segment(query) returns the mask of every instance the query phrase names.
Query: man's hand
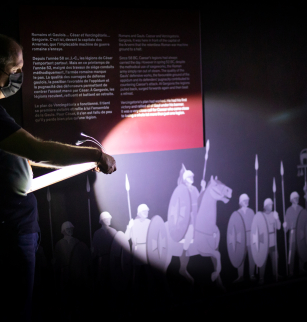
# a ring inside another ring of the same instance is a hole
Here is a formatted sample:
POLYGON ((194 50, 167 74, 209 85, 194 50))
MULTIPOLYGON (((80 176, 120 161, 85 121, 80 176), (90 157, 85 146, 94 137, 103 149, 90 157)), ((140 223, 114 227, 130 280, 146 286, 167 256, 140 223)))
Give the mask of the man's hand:
POLYGON ((111 156, 107 154, 102 152, 102 154, 100 159, 98 162, 97 166, 96 171, 100 171, 106 174, 110 174, 116 171, 116 163, 115 159, 111 156))

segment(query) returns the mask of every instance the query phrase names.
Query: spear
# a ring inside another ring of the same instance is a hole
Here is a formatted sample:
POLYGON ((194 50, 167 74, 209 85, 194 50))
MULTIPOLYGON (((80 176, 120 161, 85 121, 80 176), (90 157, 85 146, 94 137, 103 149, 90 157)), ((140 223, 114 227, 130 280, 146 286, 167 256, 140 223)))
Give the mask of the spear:
POLYGON ((305 203, 305 209, 307 209, 307 181, 305 181, 305 184, 303 189, 304 193, 305 203))
POLYGON ((90 201, 90 197, 89 193, 90 191, 90 187, 88 175, 87 176, 86 188, 88 195, 88 205, 89 221, 89 226, 90 242, 91 250, 93 249, 92 246, 92 238, 91 221, 91 216, 90 201))
POLYGON ((205 161, 203 173, 203 176, 201 184, 201 192, 203 192, 205 188, 205 185, 202 184, 203 181, 205 181, 205 177, 207 164, 209 149, 210 149, 210 145, 209 140, 207 140, 206 145, 205 161))
MULTIPOLYGON (((284 184, 284 170, 283 163, 281 160, 280 172, 281 176, 282 190, 283 210, 283 222, 285 222, 285 201, 284 184)), ((286 232, 284 228, 284 233, 285 249, 286 267, 286 273, 288 276, 288 268, 287 253, 288 255, 287 247, 287 243, 286 232)))
POLYGON ((50 191, 48 186, 47 191, 47 199, 49 206, 49 218, 50 226, 51 242, 52 254, 52 258, 54 258, 54 254, 53 241, 53 233, 52 226, 51 209, 51 196, 50 191))
POLYGON ((255 186, 256 194, 256 198, 255 202, 256 214, 258 211, 258 170, 259 168, 258 157, 256 153, 255 162, 255 170, 256 174, 255 181, 256 188, 255 186))
POLYGON ((129 217, 131 221, 131 213, 130 198, 129 192, 130 190, 130 186, 127 174, 126 173, 126 178, 125 185, 127 193, 128 205, 129 213, 129 217))
MULTIPOLYGON (((276 272, 276 282, 278 279, 278 267, 277 250, 277 223, 275 222, 275 253, 276 272)), ((274 198, 274 212, 276 212, 276 187, 275 176, 273 179, 273 187, 272 187, 274 198)))
POLYGON ((206 169, 208 157, 209 150, 210 148, 210 144, 209 140, 207 140, 206 145, 205 161, 204 169, 203 174, 203 180, 205 180, 206 169))

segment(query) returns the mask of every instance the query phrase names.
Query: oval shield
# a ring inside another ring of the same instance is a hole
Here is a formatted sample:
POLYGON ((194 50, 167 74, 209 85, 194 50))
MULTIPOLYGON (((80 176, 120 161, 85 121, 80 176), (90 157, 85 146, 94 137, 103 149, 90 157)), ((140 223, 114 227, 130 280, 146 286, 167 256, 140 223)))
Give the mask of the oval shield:
POLYGON ((233 266, 237 268, 240 267, 245 258, 246 254, 246 231, 244 221, 242 217, 239 213, 240 212, 234 211, 230 217, 227 229, 227 244, 228 254, 231 262, 233 266))
POLYGON ((167 256, 167 233, 163 219, 157 215, 152 218, 148 229, 146 246, 147 248, 147 254, 148 262, 151 266, 160 270, 164 270, 167 256))
POLYGON ((307 213, 306 209, 303 209, 299 214, 297 221, 296 229, 297 233, 296 235, 297 249, 300 258, 303 262, 307 262, 307 213))
POLYGON ((181 184, 176 187, 171 197, 168 210, 168 214, 169 232, 171 237, 174 241, 178 242, 183 239, 187 231, 190 222, 191 204, 191 198, 188 189, 184 184, 181 184))
POLYGON ((119 291, 125 289, 128 283, 131 276, 132 266, 132 256, 130 250, 130 245, 128 240, 124 233, 119 230, 114 237, 111 247, 110 254, 110 283, 113 290, 119 291))
POLYGON ((262 212, 257 212, 253 219, 251 227, 251 249, 253 258, 255 263, 258 267, 262 267, 266 260, 268 255, 269 245, 269 236, 267 222, 262 212))

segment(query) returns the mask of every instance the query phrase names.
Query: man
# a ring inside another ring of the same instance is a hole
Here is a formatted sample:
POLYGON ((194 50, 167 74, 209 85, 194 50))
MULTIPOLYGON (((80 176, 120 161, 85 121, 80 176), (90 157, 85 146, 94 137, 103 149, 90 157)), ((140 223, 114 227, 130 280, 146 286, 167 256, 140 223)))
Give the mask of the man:
MULTIPOLYGON (((35 258, 39 228, 37 221, 37 207, 36 200, 33 194, 26 194, 31 185, 32 174, 29 164, 37 166, 47 166, 56 168, 63 166, 87 162, 97 162, 96 170, 109 174, 116 171, 116 163, 114 159, 97 148, 72 146, 50 141, 43 141, 34 137, 18 125, 0 104, 0 244, 0 252, 1 256, 0 275, 6 282, 2 287, 4 295, 6 294, 5 301, 1 303, 7 314, 7 320, 14 320, 11 315, 21 309, 18 313, 23 321, 30 321, 32 291, 34 278, 35 258), (10 310, 9 303, 14 303, 14 309, 10 310)), ((10 38, 0 34, 0 100, 13 95, 20 89, 23 79, 22 69, 23 65, 22 47, 10 38)))
POLYGON ((93 239, 93 247, 92 252, 93 260, 95 271, 95 275, 98 286, 104 287, 107 283, 109 279, 110 253, 113 240, 117 232, 114 228, 110 227, 112 217, 109 212, 105 211, 100 214, 99 221, 100 225, 101 223, 101 228, 97 230, 94 234, 93 239))
MULTIPOLYGON (((296 230, 297 220, 300 213, 303 209, 298 203, 299 203, 299 194, 295 191, 291 193, 290 197, 290 201, 292 205, 287 209, 285 217, 285 221, 283 224, 286 234, 288 230, 289 232, 289 251, 288 256, 289 272, 290 276, 293 276, 294 270, 294 260, 296 249, 296 230)), ((300 258, 299 260, 299 268, 300 272, 304 272, 303 268, 304 264, 304 263, 300 258)))
MULTIPOLYGON (((263 213, 266 220, 268 229, 269 237, 269 254, 271 258, 272 264, 273 275, 277 276, 278 278, 278 256, 276 238, 277 231, 276 230, 281 228, 281 223, 279 219, 278 213, 276 211, 272 211, 273 207, 273 203, 272 199, 268 198, 264 200, 264 211, 263 213)), ((266 264, 266 259, 263 265, 260 269, 260 275, 259 284, 263 284, 264 280, 264 276, 266 264)))
MULTIPOLYGON (((240 209, 237 211, 242 217, 244 222, 246 235, 246 247, 248 256, 249 264, 249 272, 250 280, 253 281, 255 280, 255 274, 254 276, 255 268, 255 263, 252 255, 251 248, 250 237, 252 221, 255 214, 253 210, 252 209, 248 207, 249 203, 249 196, 245 193, 240 195, 239 200, 240 209)), ((244 263, 243 261, 240 267, 238 267, 238 277, 235 281, 235 282, 239 282, 244 280, 244 263)))
POLYGON ((90 252, 86 244, 73 236, 74 226, 70 221, 65 221, 61 227, 61 232, 64 237, 56 243, 54 251, 54 260, 53 262, 57 288, 61 306, 61 313, 65 319, 69 319, 69 318, 73 312, 78 312, 80 315, 80 308, 87 300, 90 286, 91 258, 90 252))
POLYGON ((131 239, 132 243, 132 251, 134 259, 134 263, 137 265, 142 265, 147 264, 147 251, 146 247, 147 233, 149 227, 150 221, 148 218, 149 209, 146 204, 140 204, 137 209, 137 215, 136 219, 131 219, 127 227, 125 234, 128 240, 131 239))
POLYGON ((189 261, 189 256, 187 256, 187 252, 189 247, 192 242, 194 237, 195 221, 198 209, 198 203, 199 192, 197 188, 193 185, 194 181, 194 173, 191 171, 185 169, 182 176, 182 182, 187 188, 190 198, 191 203, 190 216, 189 225, 184 237, 183 249, 183 253, 180 257, 180 268, 179 273, 185 277, 193 283, 194 281, 193 277, 189 274, 187 270, 187 266, 189 261))
POLYGON ((139 294, 143 286, 146 285, 147 290, 151 290, 152 293, 154 289, 154 281, 151 269, 148 262, 147 255, 147 235, 149 226, 151 221, 148 217, 149 211, 149 207, 145 204, 140 204, 137 209, 137 215, 135 219, 131 219, 128 224, 125 233, 125 235, 128 240, 131 239, 132 247, 133 262, 132 279, 132 294, 139 294))

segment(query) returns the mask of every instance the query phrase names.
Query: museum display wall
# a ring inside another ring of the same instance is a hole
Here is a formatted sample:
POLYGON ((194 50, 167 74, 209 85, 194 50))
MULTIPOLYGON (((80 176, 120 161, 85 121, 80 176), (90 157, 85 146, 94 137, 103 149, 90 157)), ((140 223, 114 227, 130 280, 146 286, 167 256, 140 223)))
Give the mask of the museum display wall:
MULTIPOLYGON (((53 295, 52 303, 61 316, 76 316, 99 310, 99 303, 115 308, 119 302, 129 306, 137 296, 143 308, 154 302, 162 311, 175 304, 214 297, 304 279, 307 257, 307 214, 306 83, 306 58, 305 32, 301 26, 275 23, 267 18, 262 26, 257 19, 249 21, 243 19, 236 23, 228 17, 227 24, 217 12, 210 20, 206 10, 158 9, 122 9, 95 7, 21 7, 19 29, 4 27, 2 32, 19 40, 24 47, 25 77, 22 94, 0 102, 18 122, 36 136, 72 144, 95 145, 94 139, 116 159, 118 170, 110 176, 90 171, 33 192, 37 198, 42 236, 37 262, 36 307, 46 308, 45 299, 53 295)), ((51 171, 33 168, 35 178, 51 171)))

